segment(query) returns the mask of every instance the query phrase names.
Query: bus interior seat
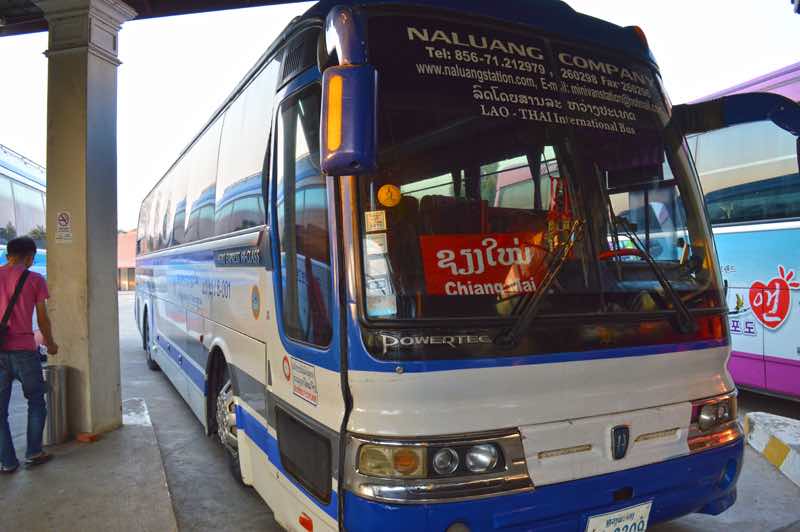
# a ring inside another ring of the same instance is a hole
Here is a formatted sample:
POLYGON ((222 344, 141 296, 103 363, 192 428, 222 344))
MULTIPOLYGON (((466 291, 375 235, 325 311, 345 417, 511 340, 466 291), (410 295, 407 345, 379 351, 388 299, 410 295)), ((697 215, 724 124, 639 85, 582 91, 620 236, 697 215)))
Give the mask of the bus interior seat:
POLYGON ((488 202, 484 200, 478 200, 469 198, 432 195, 423 197, 420 203, 420 228, 422 234, 482 234, 488 229, 488 202))
POLYGON ((493 207, 489 209, 488 220, 489 230, 493 233, 505 233, 528 232, 538 233, 546 231, 547 226, 547 211, 541 210, 542 211, 524 209, 493 207))

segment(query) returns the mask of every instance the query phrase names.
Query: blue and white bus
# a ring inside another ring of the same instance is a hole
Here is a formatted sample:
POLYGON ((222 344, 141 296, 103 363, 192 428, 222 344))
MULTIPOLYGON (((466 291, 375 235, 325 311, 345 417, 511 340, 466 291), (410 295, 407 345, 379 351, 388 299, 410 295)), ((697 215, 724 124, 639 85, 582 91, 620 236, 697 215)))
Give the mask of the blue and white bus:
POLYGON ((269 503, 279 524, 290 530, 550 530, 631 531, 693 512, 718 514, 734 504, 744 448, 733 381, 726 368, 731 346, 720 270, 697 176, 692 167, 684 136, 768 116, 799 134, 800 108, 776 96, 732 97, 694 106, 670 106, 643 32, 582 15, 560 1, 324 0, 289 25, 142 202, 138 233, 136 316, 149 366, 163 370, 206 428, 225 448, 236 473, 269 503), (507 204, 498 192, 509 170, 528 181, 507 204), (658 204, 680 212, 681 224, 663 225, 658 204))
POLYGON ((17 236, 30 236, 37 242, 38 251, 32 270, 46 276, 45 194, 46 188, 46 179, 45 168, 5 146, 0 144, 0 251, 5 255, 5 246, 8 241, 17 236))
MULTIPOLYGON (((800 177, 794 136, 770 122, 755 122, 692 137, 689 141, 701 180, 719 254, 723 277, 728 283, 729 326, 732 337, 732 352, 729 368, 738 386, 800 400, 800 251, 800 177)), ((710 96, 705 99, 756 91, 777 93, 800 102, 800 62, 710 96)))

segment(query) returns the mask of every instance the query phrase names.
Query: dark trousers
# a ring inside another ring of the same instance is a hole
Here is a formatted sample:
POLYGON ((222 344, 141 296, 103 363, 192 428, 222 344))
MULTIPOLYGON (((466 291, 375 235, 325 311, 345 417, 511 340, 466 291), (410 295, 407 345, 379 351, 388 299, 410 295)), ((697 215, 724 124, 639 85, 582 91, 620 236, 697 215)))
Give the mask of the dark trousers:
POLYGON ((40 358, 37 352, 18 351, 8 352, 0 351, 0 463, 5 467, 9 468, 18 465, 18 460, 16 455, 8 422, 9 406, 13 380, 20 380, 24 395, 28 403, 27 441, 26 458, 34 456, 42 452, 42 438, 47 413, 45 401, 46 385, 44 381, 40 358))

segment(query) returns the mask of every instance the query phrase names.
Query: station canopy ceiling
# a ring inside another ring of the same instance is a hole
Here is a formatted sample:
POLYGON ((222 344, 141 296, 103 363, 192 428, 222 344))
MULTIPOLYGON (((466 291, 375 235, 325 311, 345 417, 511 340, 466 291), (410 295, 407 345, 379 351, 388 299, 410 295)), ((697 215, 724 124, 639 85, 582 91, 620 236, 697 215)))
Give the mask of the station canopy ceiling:
MULTIPOLYGON (((291 0, 126 0, 124 1, 138 13, 136 20, 177 15, 229 9, 281 4, 294 2, 291 0)), ((47 31, 47 23, 41 10, 36 6, 32 0, 0 0, 0 37, 10 35, 47 31)))

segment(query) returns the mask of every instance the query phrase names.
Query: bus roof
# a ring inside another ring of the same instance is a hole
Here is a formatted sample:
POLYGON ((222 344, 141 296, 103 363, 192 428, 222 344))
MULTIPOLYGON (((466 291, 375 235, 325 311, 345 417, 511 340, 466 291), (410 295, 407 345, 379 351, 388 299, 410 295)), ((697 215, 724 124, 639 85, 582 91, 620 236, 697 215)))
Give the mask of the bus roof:
POLYGON ((631 27, 624 28, 603 20, 580 13, 574 10, 566 3, 560 0, 506 0, 491 2, 482 0, 321 0, 307 11, 302 18, 313 17, 324 18, 332 8, 338 5, 363 6, 393 6, 430 7, 453 10, 462 13, 470 13, 499 20, 505 22, 518 23, 572 40, 595 43, 655 63, 648 47, 631 27))
POLYGON ((800 102, 800 62, 799 62, 761 76, 751 80, 714 93, 699 99, 692 103, 709 100, 729 95, 751 92, 767 92, 779 94, 787 97, 795 101, 800 102))
POLYGON ((1 168, 13 173, 1 172, 5 175, 16 180, 20 180, 19 177, 27 179, 40 187, 46 187, 46 177, 45 168, 0 143, 0 168, 1 168))

